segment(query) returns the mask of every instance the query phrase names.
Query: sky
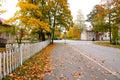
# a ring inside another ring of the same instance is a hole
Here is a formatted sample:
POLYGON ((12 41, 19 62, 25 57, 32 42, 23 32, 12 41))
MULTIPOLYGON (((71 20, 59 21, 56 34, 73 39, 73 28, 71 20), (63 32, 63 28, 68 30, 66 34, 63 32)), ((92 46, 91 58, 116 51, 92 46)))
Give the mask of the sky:
MULTIPOLYGON (((16 11, 17 10, 16 5, 18 1, 19 0, 6 0, 6 2, 3 2, 2 5, 2 9, 6 10, 7 12, 1 15, 0 16, 1 18, 8 19, 13 16, 16 11)), ((0 10, 1 10, 1 9, 0 8, 0 10)))
MULTIPOLYGON (((99 1, 101 0, 68 0, 70 8, 73 18, 73 20, 75 20, 77 16, 77 11, 80 9, 82 12, 86 20, 87 16, 86 18, 87 14, 89 14, 90 13, 94 6, 95 5, 101 2, 99 1)), ((7 1, 3 3, 3 8, 7 10, 7 13, 6 13, 2 15, 0 15, 2 18, 7 19, 8 19, 14 15, 14 13, 17 9, 16 8, 16 3, 19 1, 17 0, 5 0, 7 1)))
POLYGON ((95 5, 100 3, 101 0, 68 0, 69 2, 70 9, 73 17, 73 20, 75 20, 77 16, 77 11, 80 9, 82 11, 82 15, 83 14, 85 19, 87 19, 87 14, 89 14, 92 10, 95 5))

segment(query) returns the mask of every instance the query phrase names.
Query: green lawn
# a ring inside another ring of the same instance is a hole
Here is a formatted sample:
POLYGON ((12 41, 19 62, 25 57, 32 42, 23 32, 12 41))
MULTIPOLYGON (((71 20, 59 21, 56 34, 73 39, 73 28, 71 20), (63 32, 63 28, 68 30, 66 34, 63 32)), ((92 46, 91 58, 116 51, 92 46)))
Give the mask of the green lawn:
POLYGON ((99 42, 93 42, 96 44, 105 46, 117 48, 120 48, 120 45, 116 45, 110 44, 110 42, 101 41, 99 42))

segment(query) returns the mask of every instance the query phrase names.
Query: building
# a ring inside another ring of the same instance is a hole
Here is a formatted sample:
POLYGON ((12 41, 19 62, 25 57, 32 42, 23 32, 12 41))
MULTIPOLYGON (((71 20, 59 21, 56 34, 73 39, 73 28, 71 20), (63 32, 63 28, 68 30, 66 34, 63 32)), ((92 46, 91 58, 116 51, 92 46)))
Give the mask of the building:
MULTIPOLYGON (((13 43, 15 40, 15 36, 11 35, 10 33, 6 32, 2 31, 4 32, 0 31, 0 47, 5 47, 5 44, 8 43, 13 43)), ((0 30, 2 30, 4 28, 10 28, 12 26, 5 24, 3 24, 3 22, 0 18, 0 30)))
POLYGON ((94 39, 95 39, 95 33, 92 29, 91 27, 86 27, 82 33, 81 34, 81 40, 86 40, 90 41, 94 39))
POLYGON ((95 32, 91 27, 87 27, 81 34, 81 40, 85 40, 89 41, 96 40, 98 41, 103 40, 109 40, 110 38, 109 32, 102 33, 100 32, 95 32))

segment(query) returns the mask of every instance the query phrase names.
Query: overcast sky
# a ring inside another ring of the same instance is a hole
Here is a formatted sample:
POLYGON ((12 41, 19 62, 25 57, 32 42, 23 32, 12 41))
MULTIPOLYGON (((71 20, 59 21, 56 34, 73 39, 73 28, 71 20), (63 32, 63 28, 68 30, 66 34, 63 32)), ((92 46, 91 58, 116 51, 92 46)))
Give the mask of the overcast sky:
MULTIPOLYGON (((82 12, 86 20, 86 17, 87 19, 86 15, 89 14, 92 9, 93 9, 94 5, 98 4, 99 2, 100 4, 100 0, 68 0, 69 2, 70 9, 72 13, 73 16, 73 20, 75 20, 77 15, 77 11, 80 9, 82 12)), ((18 0, 6 0, 6 3, 3 4, 3 7, 9 11, 5 14, 1 16, 6 19, 7 19, 11 17, 12 15, 13 17, 13 15, 16 10, 15 6, 16 8, 16 4, 18 0)))
POLYGON ((88 13, 89 14, 93 8, 94 6, 95 5, 99 3, 100 3, 101 0, 67 0, 69 1, 70 9, 72 13, 73 17, 73 20, 75 20, 77 15, 77 11, 80 9, 81 10, 83 15, 84 15, 85 19, 88 17, 86 17, 88 13))
POLYGON ((7 13, 0 15, 0 17, 5 18, 3 19, 8 19, 13 16, 16 11, 17 10, 16 5, 18 1, 19 0, 6 0, 6 2, 1 3, 3 4, 2 7, 3 9, 7 10, 7 13))

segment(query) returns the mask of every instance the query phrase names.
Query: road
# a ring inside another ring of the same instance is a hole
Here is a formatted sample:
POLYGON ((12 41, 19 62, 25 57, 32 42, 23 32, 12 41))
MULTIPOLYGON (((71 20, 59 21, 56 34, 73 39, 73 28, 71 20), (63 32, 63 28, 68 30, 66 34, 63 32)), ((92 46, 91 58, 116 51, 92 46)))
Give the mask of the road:
POLYGON ((120 51, 119 49, 106 47, 101 46, 93 44, 91 41, 77 41, 65 40, 67 41, 61 40, 57 40, 59 41, 55 41, 55 47, 52 53, 51 60, 51 64, 53 68, 53 72, 52 70, 51 73, 47 73, 44 79, 45 80, 120 80, 120 68, 119 70, 120 65, 119 60, 120 62, 120 51))

